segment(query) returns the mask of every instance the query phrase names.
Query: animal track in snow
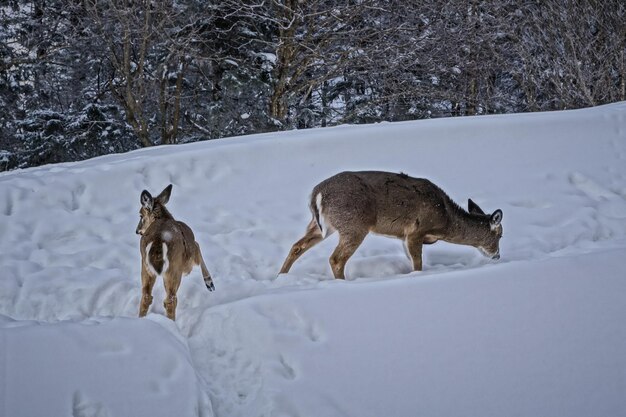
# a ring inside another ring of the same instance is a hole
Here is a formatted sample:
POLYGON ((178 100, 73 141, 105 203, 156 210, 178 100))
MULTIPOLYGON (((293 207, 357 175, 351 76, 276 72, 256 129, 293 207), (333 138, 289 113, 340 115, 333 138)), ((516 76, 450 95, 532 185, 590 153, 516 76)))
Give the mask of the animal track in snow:
POLYGON ((569 180, 571 184, 594 201, 600 201, 603 199, 609 199, 615 196, 615 194, 609 190, 601 186, 595 182, 591 179, 578 172, 574 172, 569 175, 569 180))
POLYGON ((5 200, 5 206, 3 210, 3 214, 6 216, 11 216, 13 213, 13 202, 11 197, 9 195, 5 200))
POLYGON ((74 393, 72 404, 72 417, 109 417, 110 415, 108 411, 104 407, 101 403, 88 400, 79 390, 74 393))
POLYGON ((87 188, 85 184, 81 183, 79 183, 77 187, 73 190, 71 192, 71 202, 70 207, 69 207, 71 211, 75 211, 79 209, 81 205, 81 198, 84 194, 86 189, 87 188))
POLYGON ((180 365, 177 358, 171 357, 161 364, 161 376, 164 378, 172 378, 176 375, 176 371, 180 368, 180 365))
POLYGON ((288 333, 295 336, 298 335, 302 335, 312 342, 319 342, 322 338, 322 333, 318 325, 309 319, 305 319, 298 311, 295 307, 289 309, 281 310, 273 307, 269 308, 265 305, 262 309, 260 306, 255 309, 260 316, 267 318, 273 327, 281 328, 288 333))
POLYGON ((552 207, 552 203, 545 201, 541 201, 529 199, 522 200, 516 200, 509 203, 511 206, 520 208, 533 209, 546 209, 552 207))
POLYGON ((28 196, 30 191, 22 187, 16 186, 13 190, 9 189, 6 194, 6 197, 0 197, 0 199, 6 200, 2 211, 5 216, 12 216, 15 212, 19 212, 19 204, 29 197, 28 196))
POLYGON ((281 372, 284 377, 289 380, 295 380, 297 376, 297 374, 294 368, 286 359, 283 354, 279 354, 279 362, 282 367, 282 371, 281 372))

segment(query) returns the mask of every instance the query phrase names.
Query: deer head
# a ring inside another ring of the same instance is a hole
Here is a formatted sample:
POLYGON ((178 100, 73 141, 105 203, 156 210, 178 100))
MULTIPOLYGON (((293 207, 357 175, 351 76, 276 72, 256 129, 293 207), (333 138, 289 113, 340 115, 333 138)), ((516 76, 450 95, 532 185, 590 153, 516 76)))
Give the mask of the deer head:
POLYGON ((172 184, 169 184, 155 199, 147 190, 143 190, 140 196, 141 207, 139 212, 140 218, 136 231, 137 234, 144 235, 145 233, 157 218, 166 217, 171 217, 165 206, 169 200, 172 189, 172 184))
POLYGON ((501 223, 503 215, 502 211, 499 209, 495 210, 492 214, 485 214, 483 210, 475 203, 470 198, 468 201, 468 210, 470 214, 481 217, 489 224, 489 229, 483 228, 482 231, 481 236, 477 236, 480 242, 478 249, 486 256, 496 260, 500 258, 499 247, 499 242, 502 236, 503 230, 501 223))

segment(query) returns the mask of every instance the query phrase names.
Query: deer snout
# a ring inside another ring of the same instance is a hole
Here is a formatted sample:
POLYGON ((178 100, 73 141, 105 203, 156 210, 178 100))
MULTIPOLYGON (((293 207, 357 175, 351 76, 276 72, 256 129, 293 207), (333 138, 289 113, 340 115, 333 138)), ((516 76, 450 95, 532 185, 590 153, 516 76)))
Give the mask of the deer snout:
POLYGON ((487 250, 486 248, 482 247, 478 247, 479 251, 486 257, 490 258, 494 260, 498 260, 500 258, 500 254, 499 249, 496 249, 494 253, 494 251, 487 250))

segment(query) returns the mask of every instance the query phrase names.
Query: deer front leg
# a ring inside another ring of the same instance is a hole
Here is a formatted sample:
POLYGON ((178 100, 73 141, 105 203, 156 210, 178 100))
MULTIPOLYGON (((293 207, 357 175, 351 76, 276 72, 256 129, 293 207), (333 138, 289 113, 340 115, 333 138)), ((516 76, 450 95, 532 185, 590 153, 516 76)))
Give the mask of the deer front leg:
POLYGON ((166 311, 166 316, 172 320, 175 321, 175 313, 177 305, 177 292, 180 285, 182 274, 174 274, 168 270, 164 275, 164 284, 166 295, 164 302, 164 306, 166 311))
POLYGON ((139 317, 143 317, 146 315, 150 305, 151 305, 153 298, 151 294, 156 278, 156 276, 150 274, 147 270, 143 262, 142 263, 141 275, 142 283, 142 296, 140 302, 139 317))
POLYGON ((406 237, 406 245, 407 249, 412 261, 414 271, 422 271, 422 258, 423 236, 412 235, 406 237))

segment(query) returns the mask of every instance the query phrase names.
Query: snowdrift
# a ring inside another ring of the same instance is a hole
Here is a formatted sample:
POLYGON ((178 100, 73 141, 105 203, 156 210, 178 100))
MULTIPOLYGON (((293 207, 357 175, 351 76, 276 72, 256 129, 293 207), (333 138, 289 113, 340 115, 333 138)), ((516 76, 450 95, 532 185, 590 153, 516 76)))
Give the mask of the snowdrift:
POLYGON ((64 415, 340 416, 538 416, 626 415, 626 328, 625 277, 626 241, 626 102, 584 110, 341 127, 250 136, 154 149, 0 174, 0 416, 64 415), (465 208, 470 197, 487 211, 504 210, 500 262, 484 259, 475 249, 440 243, 424 248, 424 272, 413 272, 399 241, 370 235, 347 264, 345 283, 333 280, 328 261, 337 237, 332 236, 305 254, 287 275, 276 275, 291 245, 301 236, 309 219, 308 194, 315 184, 340 170, 391 170, 431 179, 465 208), (135 234, 141 189, 158 192, 171 182, 174 187, 168 208, 193 228, 217 289, 209 294, 197 269, 182 281, 175 325, 163 318, 163 287, 157 283, 151 317, 136 319, 140 293, 138 238, 135 234))

